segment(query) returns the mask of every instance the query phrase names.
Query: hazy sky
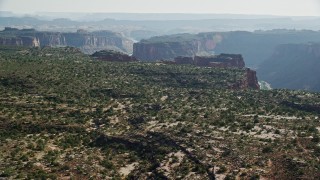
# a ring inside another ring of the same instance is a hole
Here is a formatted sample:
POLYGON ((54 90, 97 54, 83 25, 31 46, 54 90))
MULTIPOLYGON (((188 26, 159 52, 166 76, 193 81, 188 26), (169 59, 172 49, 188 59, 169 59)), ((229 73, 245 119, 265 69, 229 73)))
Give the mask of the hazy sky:
POLYGON ((320 16, 320 0, 0 0, 0 11, 12 11, 18 13, 33 13, 38 11, 55 12, 123 12, 146 13, 215 13, 238 14, 265 14, 280 15, 303 16, 320 16))

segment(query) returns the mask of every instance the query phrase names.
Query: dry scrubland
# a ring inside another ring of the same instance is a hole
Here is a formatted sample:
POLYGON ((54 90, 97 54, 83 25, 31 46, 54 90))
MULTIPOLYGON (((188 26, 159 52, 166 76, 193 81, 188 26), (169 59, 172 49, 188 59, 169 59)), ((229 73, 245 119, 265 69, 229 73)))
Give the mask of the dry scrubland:
POLYGON ((245 71, 241 69, 219 69, 190 66, 166 65, 159 63, 144 63, 138 62, 124 63, 95 61, 73 48, 57 48, 31 49, 2 47, 0 54, 0 177, 11 179, 124 179, 208 179, 214 177, 218 179, 310 179, 320 177, 319 115, 320 111, 320 94, 299 91, 279 90, 264 91, 250 90, 231 90, 232 85, 242 80, 245 71))

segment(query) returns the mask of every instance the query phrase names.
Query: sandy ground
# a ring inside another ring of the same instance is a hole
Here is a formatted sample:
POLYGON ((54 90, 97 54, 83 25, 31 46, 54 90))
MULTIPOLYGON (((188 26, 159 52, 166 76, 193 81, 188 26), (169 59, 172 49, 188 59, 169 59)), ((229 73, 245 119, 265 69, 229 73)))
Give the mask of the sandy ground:
POLYGON ((129 164, 127 166, 120 168, 119 172, 121 172, 119 173, 125 177, 129 175, 132 170, 134 170, 135 166, 139 164, 136 162, 135 163, 129 164))

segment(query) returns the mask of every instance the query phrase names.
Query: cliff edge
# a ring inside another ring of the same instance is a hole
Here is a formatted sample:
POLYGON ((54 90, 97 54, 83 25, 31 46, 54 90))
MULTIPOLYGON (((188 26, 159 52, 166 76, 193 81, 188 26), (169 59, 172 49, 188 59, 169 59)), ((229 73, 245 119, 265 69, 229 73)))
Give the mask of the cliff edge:
POLYGON ((84 30, 79 30, 76 32, 69 33, 51 32, 45 32, 37 31, 33 29, 24 29, 20 30, 15 28, 11 28, 7 27, 2 31, 0 31, 0 44, 3 45, 17 46, 40 47, 48 46, 55 47, 70 46, 79 48, 83 52, 87 54, 91 54, 97 51, 108 49, 109 50, 114 50, 126 53, 131 54, 132 52, 133 41, 123 36, 119 33, 108 31, 100 31, 88 32, 84 30))

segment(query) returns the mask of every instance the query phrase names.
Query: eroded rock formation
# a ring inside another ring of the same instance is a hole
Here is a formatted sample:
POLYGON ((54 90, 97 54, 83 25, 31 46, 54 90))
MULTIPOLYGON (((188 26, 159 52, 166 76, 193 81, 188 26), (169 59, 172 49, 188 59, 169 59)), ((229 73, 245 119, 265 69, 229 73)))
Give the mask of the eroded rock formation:
POLYGON ((83 53, 91 54, 97 51, 108 49, 119 51, 127 53, 132 53, 133 41, 125 37, 120 34, 109 31, 102 31, 88 32, 83 30, 79 30, 74 33, 45 32, 40 32, 33 29, 23 29, 21 30, 13 28, 4 28, 6 29, 0 32, 0 45, 15 45, 22 46, 39 47, 50 46, 54 47, 69 46, 80 48, 83 53))
POLYGON ((180 34, 168 36, 160 37, 154 37, 148 40, 143 40, 138 43, 133 43, 133 55, 139 59, 148 61, 165 60, 172 60, 178 56, 188 56, 192 57, 204 53, 208 55, 212 51, 214 50, 217 44, 221 42, 222 38, 219 34, 207 33, 201 33, 196 35, 184 34, 180 34))
POLYGON ((121 62, 129 62, 136 61, 138 60, 134 57, 127 55, 123 53, 111 50, 105 50, 97 52, 96 52, 90 56, 98 60, 106 61, 121 62))

